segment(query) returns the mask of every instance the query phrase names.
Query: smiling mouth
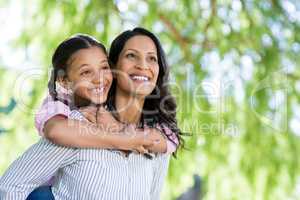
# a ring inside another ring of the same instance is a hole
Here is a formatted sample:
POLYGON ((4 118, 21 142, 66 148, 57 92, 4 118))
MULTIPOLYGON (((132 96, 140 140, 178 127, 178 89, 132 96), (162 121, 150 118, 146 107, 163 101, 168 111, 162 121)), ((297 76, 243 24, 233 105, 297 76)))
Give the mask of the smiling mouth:
POLYGON ((98 95, 96 96, 103 95, 105 93, 106 87, 104 86, 99 86, 101 87, 94 88, 90 90, 93 95, 98 95))
POLYGON ((130 75, 130 78, 134 81, 141 81, 145 82, 149 81, 149 77, 140 75, 130 75))

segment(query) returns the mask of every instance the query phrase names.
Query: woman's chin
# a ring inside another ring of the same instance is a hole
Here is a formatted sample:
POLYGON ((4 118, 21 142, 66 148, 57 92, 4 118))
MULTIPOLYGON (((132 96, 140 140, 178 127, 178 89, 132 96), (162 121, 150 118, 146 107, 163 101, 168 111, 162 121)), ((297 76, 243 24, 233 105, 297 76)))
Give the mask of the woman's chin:
POLYGON ((133 91, 135 92, 131 92, 132 96, 134 96, 140 98, 145 98, 149 95, 150 95, 152 91, 151 92, 149 91, 133 91))
POLYGON ((127 92, 126 93, 133 95, 131 96, 135 96, 141 98, 145 97, 144 98, 151 94, 153 92, 154 88, 150 87, 152 88, 146 87, 138 87, 134 88, 130 88, 123 90, 127 92))

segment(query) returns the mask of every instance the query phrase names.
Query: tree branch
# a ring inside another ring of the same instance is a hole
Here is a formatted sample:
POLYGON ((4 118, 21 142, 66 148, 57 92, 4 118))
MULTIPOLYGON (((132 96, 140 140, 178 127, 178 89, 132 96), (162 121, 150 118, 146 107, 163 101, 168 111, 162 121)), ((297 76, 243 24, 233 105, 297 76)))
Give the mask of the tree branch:
POLYGON ((211 8, 211 13, 208 21, 204 27, 203 32, 204 35, 204 39, 201 46, 205 49, 208 48, 209 48, 209 43, 207 33, 210 26, 211 26, 216 15, 216 0, 210 0, 211 8))

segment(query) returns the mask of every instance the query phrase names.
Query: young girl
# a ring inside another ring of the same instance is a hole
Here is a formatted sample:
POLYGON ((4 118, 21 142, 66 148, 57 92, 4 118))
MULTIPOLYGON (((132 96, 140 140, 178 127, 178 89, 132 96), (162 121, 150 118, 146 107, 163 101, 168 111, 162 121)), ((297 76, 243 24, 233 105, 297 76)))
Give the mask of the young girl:
MULTIPOLYGON (((40 143, 34 146, 30 150, 25 153, 23 157, 16 161, 11 168, 3 178, 4 182, 8 181, 8 184, 4 184, 2 189, 7 192, 8 191, 9 191, 10 186, 12 187, 18 185, 17 183, 21 183, 23 183, 20 185, 23 185, 25 189, 29 187, 29 191, 32 187, 37 186, 37 183, 41 183, 41 181, 45 181, 45 177, 49 179, 49 174, 53 173, 53 170, 57 170, 59 167, 61 174, 60 172, 58 176, 53 187, 53 192, 55 196, 59 198, 63 196, 65 191, 68 195, 68 196, 72 195, 71 188, 68 188, 72 182, 73 181, 84 188, 86 182, 82 181, 85 180, 87 181, 85 176, 80 176, 82 177, 78 178, 80 181, 74 179, 75 176, 71 179, 67 176, 70 175, 76 175, 77 171, 70 170, 74 173, 72 173, 69 171, 71 167, 77 166, 77 169, 83 169, 83 165, 91 158, 89 158, 90 154, 87 153, 86 154, 82 153, 87 151, 88 150, 68 149, 54 145, 44 140, 43 139, 40 143), (18 168, 18 166, 26 165, 26 158, 32 158, 37 160, 41 160, 45 161, 40 164, 47 169, 44 173, 44 174, 39 170, 43 169, 40 165, 37 169, 33 171, 37 173, 35 173, 29 177, 26 177, 31 173, 26 172, 26 168, 18 168), (53 160, 58 162, 51 162, 52 166, 48 166, 49 162, 47 164, 46 160, 42 160, 44 159, 48 152, 50 153, 49 155, 53 156, 53 160), (40 152, 35 150, 40 149, 40 148, 45 149, 47 149, 46 154, 41 156, 41 154, 35 155, 31 155, 32 152, 40 152), (17 181, 16 178, 12 179, 14 177, 8 178, 13 175, 9 172, 15 172, 13 171, 17 172, 19 175, 17 181), (57 154, 60 150, 62 152, 61 156, 57 159, 57 154), (29 181, 31 184, 28 186, 28 182, 25 181, 29 181), (60 187, 58 187, 57 183, 60 183, 60 187), (18 171, 22 171, 22 173, 19 173, 18 172, 18 171), (13 183, 15 183, 10 185, 9 182, 13 183), (80 160, 84 162, 79 162, 80 160), (24 178, 24 180, 21 179, 24 178), (14 181, 18 182, 16 183, 14 181)), ((143 190, 138 193, 134 195, 138 199, 143 199, 145 196, 147 200, 150 194, 152 200, 153 199, 152 197, 158 197, 159 192, 158 192, 161 187, 161 185, 156 183, 161 183, 161 179, 164 177, 160 175, 166 170, 162 170, 162 169, 166 169, 166 164, 168 159, 162 155, 158 155, 152 162, 153 162, 149 167, 149 160, 141 160, 144 162, 136 162, 134 163, 142 165, 134 170, 137 170, 137 174, 138 176, 134 178, 132 182, 137 184, 140 185, 140 183, 146 184, 143 186, 150 186, 148 187, 143 187, 143 190), (146 177, 145 175, 143 179, 141 179, 143 173, 144 173, 149 170, 144 170, 148 168, 151 172, 153 170, 154 174, 150 173, 146 173, 146 177), (149 180, 153 180, 152 184, 150 184, 149 180), (151 188, 151 191, 147 190, 147 189, 151 188), (159 182, 156 181, 160 180, 159 182)), ((108 163, 112 163, 113 165, 108 168, 103 168, 103 166, 99 172, 103 174, 106 174, 104 169, 109 169, 110 171, 108 172, 116 172, 114 173, 107 173, 110 174, 115 177, 112 179, 108 178, 104 176, 103 180, 108 183, 108 187, 107 187, 100 191, 101 193, 100 195, 108 195, 106 189, 109 188, 113 191, 113 188, 111 188, 111 181, 115 181, 120 176, 116 176, 117 172, 115 167, 115 164, 121 164, 117 162, 122 161, 122 157, 116 157, 118 156, 111 157, 110 153, 110 151, 101 150, 103 151, 98 150, 100 153, 101 151, 100 155, 109 153, 108 158, 103 160, 103 157, 99 156, 102 158, 102 164, 107 161, 108 163), (115 160, 109 160, 111 159, 117 159, 115 160)), ((122 87, 122 85, 118 84, 116 88, 117 88, 117 94, 114 98, 116 99, 115 104, 115 108, 116 106, 117 110, 124 105, 124 100, 128 100, 128 98, 132 98, 132 96, 128 95, 128 91, 129 93, 133 93, 128 90, 128 87, 122 87), (118 91, 118 89, 120 89, 125 90, 122 92, 118 91), (126 95, 126 90, 127 90, 127 94, 126 95)), ((136 99, 133 98, 133 102, 136 102, 135 106, 139 105, 143 107, 142 103, 143 99, 145 100, 145 95, 151 91, 151 87, 148 87, 148 86, 141 90, 141 94, 138 92, 133 95, 138 98, 136 99), (144 98, 143 97, 144 94, 144 98)), ((132 70, 135 72, 131 74, 130 73, 131 78, 134 82, 135 87, 136 85, 135 91, 139 91, 136 89, 139 89, 139 85, 143 84, 140 80, 140 76, 142 76, 141 71, 137 70, 132 70)), ((163 74, 161 76, 155 78, 155 74, 153 70, 153 69, 148 72, 147 77, 147 81, 150 80, 154 83, 156 82, 156 78, 158 82, 164 76, 165 70, 166 69, 160 69, 156 71, 156 72, 159 71, 158 75, 159 74, 163 74)), ((99 90, 95 90, 96 94, 93 93, 95 89, 99 89, 99 88, 84 89, 84 88, 78 91, 84 91, 86 91, 81 93, 84 94, 88 94, 90 93, 92 95, 86 95, 85 97, 92 99, 94 94, 95 96, 99 90)), ((132 189, 128 194, 128 195, 132 195, 132 192, 135 191, 131 184, 121 183, 123 184, 112 185, 121 187, 127 191, 128 187, 132 189)), ((136 109, 131 108, 131 113, 136 115, 131 115, 134 117, 130 119, 129 118, 129 122, 137 122, 141 119, 140 118, 136 113, 136 109)), ((164 60, 161 60, 161 50, 159 45, 158 48, 156 43, 155 43, 159 56, 158 60, 159 66, 159 68, 161 68, 161 61, 164 65, 162 67, 166 67, 165 66, 164 60)), ((123 165, 121 165, 116 169, 120 170, 121 174, 126 175, 125 176, 125 178, 128 182, 128 177, 125 169, 125 174, 124 174, 124 170, 123 165)), ((140 157, 136 157, 139 155, 135 154, 130 154, 130 155, 128 159, 132 158, 132 161, 138 161, 140 157)), ((75 196, 77 196, 84 197, 82 196, 81 196, 83 191, 78 188, 76 188, 80 190, 75 190, 75 196)), ((126 121, 126 116, 124 119, 124 112, 119 112, 119 119, 126 121)), ((91 198, 96 191, 93 190, 91 191, 88 190, 86 195, 92 195, 91 198)), ((122 78, 119 77, 121 76, 117 76, 117 83, 122 83, 122 78)), ((88 166, 85 174, 88 174, 92 176, 90 177, 96 177, 91 174, 89 174, 90 172, 88 166)), ((171 119, 174 123, 174 117, 172 120, 172 115, 169 119, 165 118, 166 121, 171 119)), ((158 122, 162 119, 160 115, 157 116, 159 116, 157 120, 158 122)), ((126 58, 133 58, 134 56, 135 55, 131 55, 126 58)), ((117 197, 113 199, 118 199, 122 197, 118 196, 115 196, 113 197, 117 197)), ((126 86, 126 80, 125 83, 123 78, 123 80, 123 86, 126 86)), ((96 157, 92 156, 94 160, 97 160, 98 157, 96 157)), ((75 98, 73 102, 81 102, 77 100, 75 98)), ((169 102, 168 106, 172 106, 175 104, 170 104, 170 102, 169 102)), ((118 194, 114 192, 110 195, 116 195, 118 194)), ((174 131, 178 130, 176 126, 173 130, 174 131)), ((92 152, 96 150, 90 150, 90 152, 88 153, 94 153, 92 152)), ((105 86, 103 87, 107 86, 108 82, 107 80, 107 83, 103 85, 105 86)), ((149 59, 153 61, 156 59, 154 58, 149 59)), ((123 69, 123 72, 128 72, 128 71, 123 69)), ((97 180, 88 180, 92 182, 97 180)), ((106 198, 110 198, 112 196, 110 196, 106 198)), ((144 57, 144 55, 142 59, 143 61, 144 57)), ((116 182, 114 183, 120 183, 118 182, 120 181, 116 182)), ((124 43, 127 41, 126 39, 124 43)), ((98 168, 94 168, 92 169, 96 169, 98 168)), ((126 65, 122 65, 125 66, 126 68, 126 65)), ((160 86, 159 84, 156 85, 160 86)), ((81 97, 84 96, 83 94, 81 97)), ((145 84, 148 85, 150 84, 145 84)), ((81 94, 80 92, 78 93, 81 94)))

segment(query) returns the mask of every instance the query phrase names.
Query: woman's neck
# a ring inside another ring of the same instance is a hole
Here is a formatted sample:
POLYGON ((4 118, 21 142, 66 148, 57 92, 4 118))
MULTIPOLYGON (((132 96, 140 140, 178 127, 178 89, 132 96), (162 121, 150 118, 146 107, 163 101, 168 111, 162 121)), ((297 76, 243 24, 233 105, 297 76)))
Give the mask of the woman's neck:
POLYGON ((140 121, 141 116, 143 108, 144 102, 144 98, 139 98, 131 94, 128 94, 122 91, 117 88, 115 102, 116 109, 118 113, 119 119, 121 122, 128 123, 138 124, 140 121))

